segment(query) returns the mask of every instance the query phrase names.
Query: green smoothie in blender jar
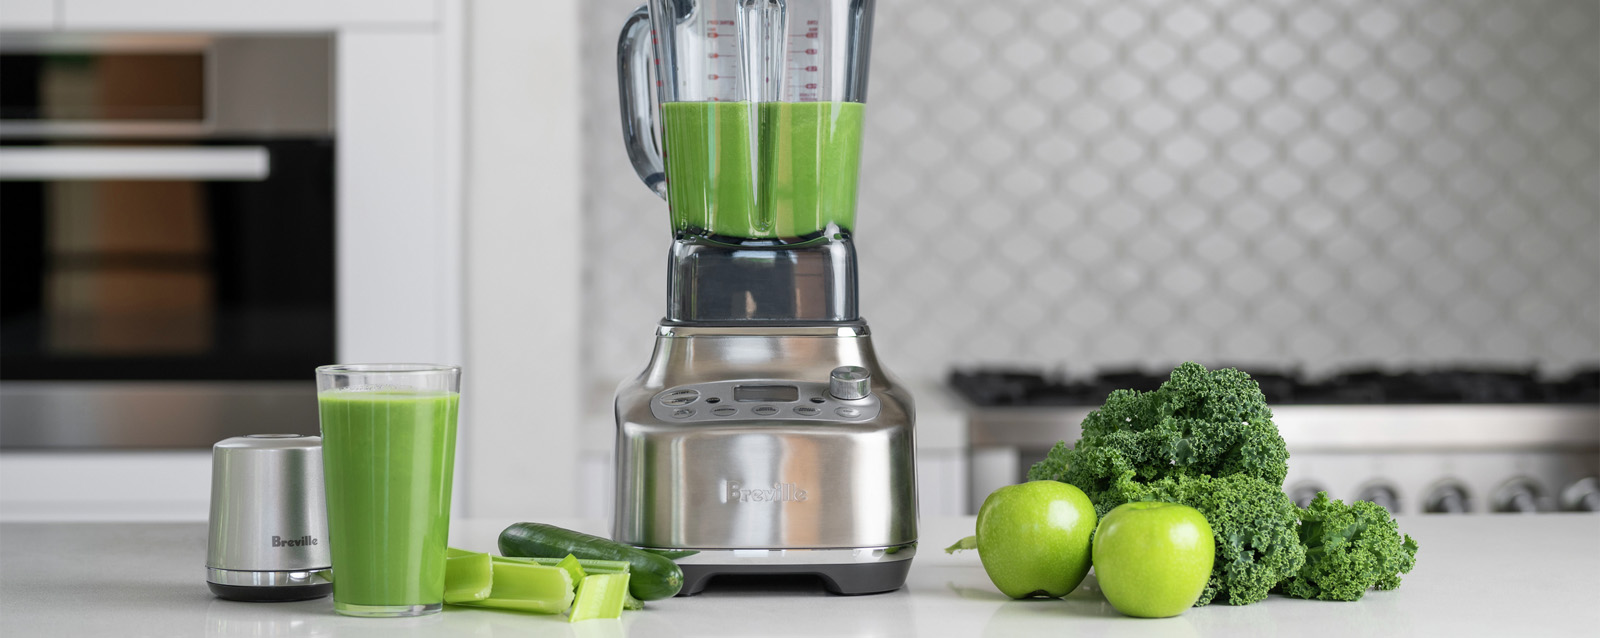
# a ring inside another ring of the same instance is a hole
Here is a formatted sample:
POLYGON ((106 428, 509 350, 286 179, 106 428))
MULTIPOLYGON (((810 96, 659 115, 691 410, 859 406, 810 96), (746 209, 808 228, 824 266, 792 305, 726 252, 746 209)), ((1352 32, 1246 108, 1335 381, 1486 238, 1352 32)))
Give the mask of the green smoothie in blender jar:
POLYGON ((668 102, 661 106, 669 206, 675 233, 705 233, 731 239, 808 239, 824 233, 831 224, 848 233, 853 227, 857 189, 864 105, 856 102, 668 102))

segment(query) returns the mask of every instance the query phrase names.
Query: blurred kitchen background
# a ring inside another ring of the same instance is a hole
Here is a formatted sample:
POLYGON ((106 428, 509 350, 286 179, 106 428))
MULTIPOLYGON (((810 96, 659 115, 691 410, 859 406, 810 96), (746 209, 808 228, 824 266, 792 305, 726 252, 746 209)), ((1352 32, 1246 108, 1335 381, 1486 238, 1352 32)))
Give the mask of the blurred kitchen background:
MULTIPOLYGON (((1403 513, 1592 510, 1600 505, 1600 2, 1585 0, 1244 1, 1240 0, 879 0, 876 13, 857 231, 864 315, 872 324, 882 359, 917 389, 922 514, 966 513, 990 489, 1015 479, 1112 387, 1147 385, 1185 359, 1259 373, 1294 455, 1287 490, 1376 500, 1403 513)), ((645 365, 665 298, 666 207, 635 178, 621 143, 614 62, 617 31, 638 0, 311 2, 161 0, 135 10, 108 0, 0 0, 0 51, 4 51, 4 348, 0 356, 0 518, 203 518, 208 443, 236 433, 316 430, 310 366, 336 361, 424 359, 466 366, 457 502, 460 515, 608 515, 611 389, 645 365), (51 111, 40 104, 104 104, 82 70, 96 60, 144 69, 150 83, 190 74, 189 88, 135 87, 196 112, 122 118, 51 111), (186 155, 99 156, 76 168, 28 149, 180 148, 186 155), (36 114, 16 114, 23 72, 70 78, 34 81, 36 114), (178 68, 139 67, 139 53, 169 55, 178 68), (194 175, 148 175, 151 166, 174 161, 194 175)))

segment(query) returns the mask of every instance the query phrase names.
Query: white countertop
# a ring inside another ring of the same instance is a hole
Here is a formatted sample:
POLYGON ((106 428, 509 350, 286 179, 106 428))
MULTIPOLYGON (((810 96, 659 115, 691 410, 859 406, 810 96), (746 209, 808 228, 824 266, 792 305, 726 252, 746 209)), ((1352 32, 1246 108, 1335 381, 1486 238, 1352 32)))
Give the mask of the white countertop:
MULTIPOLYGON (((972 517, 923 520, 922 547, 903 590, 862 597, 829 596, 817 588, 780 583, 739 590, 714 585, 700 596, 649 602, 645 611, 625 613, 621 621, 589 621, 570 625, 561 617, 447 607, 443 614, 419 619, 358 619, 334 615, 330 599, 290 603, 239 603, 214 599, 204 584, 205 524, 0 524, 0 634, 7 637, 188 636, 228 637, 319 636, 578 636, 582 637, 715 636, 1196 636, 1234 634, 1320 636, 1409 635, 1593 635, 1600 630, 1600 515, 1408 517, 1400 525, 1421 542, 1417 569, 1394 592, 1372 592, 1356 603, 1306 601, 1277 597, 1247 607, 1208 606, 1173 619, 1143 620, 1120 617, 1095 590, 1093 576, 1065 600, 1008 601, 993 588, 972 551, 949 557, 938 549, 972 532, 972 517)), ((497 532, 509 521, 460 521, 452 529, 452 545, 491 551, 497 532)), ((593 533, 598 521, 564 523, 593 533)))

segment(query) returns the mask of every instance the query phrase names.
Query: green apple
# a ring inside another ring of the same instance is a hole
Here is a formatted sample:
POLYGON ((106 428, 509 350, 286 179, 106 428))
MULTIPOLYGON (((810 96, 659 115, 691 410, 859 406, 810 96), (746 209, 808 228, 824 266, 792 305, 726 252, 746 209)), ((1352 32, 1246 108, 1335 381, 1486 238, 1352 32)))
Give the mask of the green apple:
POLYGON ((1089 571, 1091 554, 1090 539, 1096 523, 1095 511, 1089 498, 1077 487, 1056 481, 1042 480, 998 488, 986 498, 978 513, 976 534, 979 556, 987 574, 998 589, 1012 599, 1039 596, 1062 597, 1077 587, 1089 571))
POLYGON ((1093 561, 1100 588, 1113 607, 1127 616, 1157 618, 1179 615, 1195 603, 1205 587, 1212 570, 1216 546, 1212 531, 1203 514, 1193 508, 1180 504, 1160 502, 1130 502, 1113 509, 1100 522, 1094 538, 1093 561))

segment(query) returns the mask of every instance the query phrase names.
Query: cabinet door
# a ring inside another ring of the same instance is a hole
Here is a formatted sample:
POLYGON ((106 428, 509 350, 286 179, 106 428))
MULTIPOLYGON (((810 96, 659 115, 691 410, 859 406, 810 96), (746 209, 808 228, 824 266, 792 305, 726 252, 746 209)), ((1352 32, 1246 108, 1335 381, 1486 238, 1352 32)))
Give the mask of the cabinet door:
POLYGON ((47 30, 55 28, 57 11, 59 4, 58 0, 0 0, 0 27, 9 30, 47 30))
POLYGON ((244 30, 262 31, 335 29, 356 26, 426 25, 438 22, 440 9, 436 0, 276 0, 269 2, 254 0, 142 0, 138 2, 123 0, 62 0, 62 29, 73 30, 244 30))

